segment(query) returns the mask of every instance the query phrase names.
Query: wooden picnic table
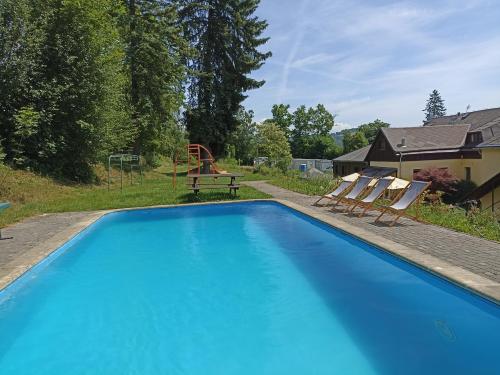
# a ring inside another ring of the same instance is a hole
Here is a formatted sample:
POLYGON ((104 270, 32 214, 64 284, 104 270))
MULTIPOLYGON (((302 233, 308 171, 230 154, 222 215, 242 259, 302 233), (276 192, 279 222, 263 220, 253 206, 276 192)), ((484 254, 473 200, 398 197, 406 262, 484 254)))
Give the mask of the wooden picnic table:
POLYGON ((212 189, 229 188, 230 195, 233 191, 235 196, 240 186, 235 180, 239 177, 243 177, 243 174, 231 173, 220 173, 216 174, 187 174, 188 181, 187 186, 191 190, 196 194, 203 189, 212 189), (204 178, 210 178, 214 180, 214 182, 210 183, 200 182, 204 178), (227 183, 216 181, 217 180, 222 178, 228 178, 231 180, 227 183))

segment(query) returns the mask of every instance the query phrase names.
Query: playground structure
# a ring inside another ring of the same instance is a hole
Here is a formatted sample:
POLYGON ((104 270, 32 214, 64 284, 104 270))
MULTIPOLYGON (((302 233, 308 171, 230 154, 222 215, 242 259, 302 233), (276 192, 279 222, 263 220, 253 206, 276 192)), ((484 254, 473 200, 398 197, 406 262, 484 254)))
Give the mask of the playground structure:
POLYGON ((177 181, 178 165, 182 163, 187 163, 187 187, 196 194, 202 189, 212 189, 229 188, 229 192, 235 195, 240 186, 236 182, 236 177, 243 177, 243 175, 230 173, 219 168, 215 163, 215 159, 210 152, 205 146, 198 144, 190 144, 186 146, 186 159, 182 158, 180 152, 177 156, 174 164, 173 179, 173 186, 176 190, 177 181), (219 178, 230 178, 229 183, 223 183, 218 181, 219 178), (213 182, 201 182, 201 178, 211 178, 213 182))
POLYGON ((121 154, 113 154, 109 156, 108 161, 108 190, 110 190, 111 183, 113 179, 120 179, 120 188, 123 192, 124 172, 128 172, 129 176, 130 185, 134 185, 134 170, 138 176, 139 182, 137 183, 142 184, 142 170, 140 162, 140 155, 128 154, 123 153, 121 154), (112 169, 114 168, 119 169, 120 173, 119 177, 112 177, 112 169))

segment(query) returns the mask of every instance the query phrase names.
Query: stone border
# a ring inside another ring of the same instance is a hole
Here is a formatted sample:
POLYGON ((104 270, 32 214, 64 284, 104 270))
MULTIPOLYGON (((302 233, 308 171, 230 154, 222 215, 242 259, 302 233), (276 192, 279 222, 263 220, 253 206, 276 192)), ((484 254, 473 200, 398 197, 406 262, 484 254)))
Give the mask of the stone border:
POLYGON ((410 248, 337 219, 332 215, 317 212, 311 209, 286 200, 272 198, 270 199, 253 199, 233 201, 222 201, 140 207, 117 209, 94 212, 89 213, 90 216, 35 247, 36 251, 39 255, 35 258, 27 259, 25 264, 17 267, 8 275, 0 279, 0 293, 14 282, 81 232, 107 214, 118 212, 160 208, 168 208, 225 204, 235 204, 247 202, 276 202, 348 234, 379 249, 435 275, 445 279, 471 292, 479 295, 500 306, 500 283, 488 279, 456 266, 450 264, 435 257, 410 248))

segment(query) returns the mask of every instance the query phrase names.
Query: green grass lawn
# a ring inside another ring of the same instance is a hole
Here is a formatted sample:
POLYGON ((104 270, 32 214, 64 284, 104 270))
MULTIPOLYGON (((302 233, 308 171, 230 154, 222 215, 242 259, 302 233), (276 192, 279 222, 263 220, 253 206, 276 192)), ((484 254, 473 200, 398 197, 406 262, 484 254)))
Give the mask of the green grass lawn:
MULTIPOLYGON (((4 226, 31 216, 47 213, 86 211, 132 207, 232 200, 269 198, 266 194, 247 186, 240 187, 237 197, 232 197, 226 189, 202 191, 197 196, 187 189, 185 173, 177 175, 177 189, 172 187, 172 167, 168 165, 146 172, 142 184, 130 185, 127 174, 124 179, 124 187, 122 192, 117 179, 108 192, 106 183, 95 185, 71 185, 58 183, 51 179, 39 176, 30 172, 13 170, 0 164, 0 201, 6 200, 12 202, 12 207, 0 214, 0 226, 4 226)), ((422 205, 421 210, 421 218, 427 222, 492 240, 500 241, 500 226, 497 220, 488 212, 468 214, 462 209, 444 205, 422 205)), ((233 164, 221 164, 222 169, 246 175, 241 180, 267 180, 272 184, 293 191, 309 195, 320 195, 332 191, 337 182, 328 177, 316 178, 310 180, 302 179, 295 175, 263 175, 255 172, 249 167, 240 167, 233 164)), ((101 179, 104 180, 106 175, 101 167, 101 179)), ((409 213, 414 215, 414 209, 410 209, 409 213)))
POLYGON ((306 179, 300 178, 296 176, 272 176, 268 182, 276 186, 282 187, 282 188, 296 192, 309 195, 322 195, 332 191, 337 184, 338 184, 338 180, 334 180, 330 177, 318 177, 310 179, 306 179))
MULTIPOLYGON (((500 242, 500 225, 497 219, 489 212, 481 212, 467 213, 464 209, 443 204, 424 204, 420 206, 420 216, 423 221, 476 236, 500 242)), ((269 178, 268 182, 274 185, 293 191, 309 195, 322 195, 332 191, 338 182, 329 177, 325 177, 310 179, 302 179, 297 176, 274 176, 269 178)), ((415 216, 415 208, 411 207, 408 212, 411 215, 415 216)))
MULTIPOLYGON (((197 196, 187 189, 185 173, 177 176, 177 188, 173 189, 171 167, 162 167, 145 173, 142 183, 131 185, 126 174, 122 192, 117 179, 108 192, 107 183, 96 185, 69 185, 58 183, 49 178, 41 177, 29 172, 12 170, 4 166, 0 166, 0 201, 8 200, 12 202, 12 207, 0 214, 0 226, 10 224, 31 216, 46 213, 101 210, 106 209, 201 202, 232 200, 270 198, 268 195, 246 186, 241 186, 236 197, 230 195, 227 189, 201 191, 197 196)), ((240 172, 245 174, 244 180, 263 178, 249 170, 230 165, 222 167, 232 172, 240 172)))

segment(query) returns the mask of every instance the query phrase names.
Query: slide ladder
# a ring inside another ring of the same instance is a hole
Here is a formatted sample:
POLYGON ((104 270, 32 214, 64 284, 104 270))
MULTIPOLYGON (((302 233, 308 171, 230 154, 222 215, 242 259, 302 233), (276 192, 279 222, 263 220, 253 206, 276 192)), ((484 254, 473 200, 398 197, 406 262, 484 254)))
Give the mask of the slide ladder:
POLYGON ((187 162, 188 167, 187 173, 190 175, 217 174, 227 174, 227 171, 222 170, 215 164, 215 159, 206 147, 200 144, 188 144, 186 148, 187 150, 187 158, 186 160, 177 155, 174 165, 173 182, 174 189, 176 186, 177 167, 179 163, 187 162))

